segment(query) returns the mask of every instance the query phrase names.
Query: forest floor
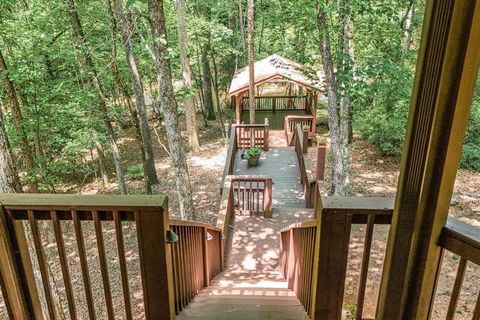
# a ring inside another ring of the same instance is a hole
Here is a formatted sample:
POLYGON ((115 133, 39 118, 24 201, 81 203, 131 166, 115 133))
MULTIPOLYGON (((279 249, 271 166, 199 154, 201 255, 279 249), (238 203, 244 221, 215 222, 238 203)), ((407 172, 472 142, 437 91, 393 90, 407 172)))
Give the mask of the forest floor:
MULTIPOLYGON (((187 157, 197 216, 197 220, 215 224, 220 200, 220 185, 226 154, 226 149, 219 125, 215 123, 206 128, 200 128, 201 149, 197 154, 188 153, 187 157)), ((351 176, 354 196, 395 197, 399 168, 399 159, 381 155, 379 151, 367 142, 355 136, 351 150, 351 176)), ((459 170, 456 183, 456 205, 451 206, 450 213, 468 223, 480 227, 480 173, 466 170, 459 170)), ((369 269, 369 275, 364 313, 363 318, 373 318, 382 269, 388 231, 388 226, 376 226, 369 269)), ((364 226, 354 225, 352 231, 345 294, 345 307, 351 314, 355 314, 355 309, 365 230, 364 226)), ((168 195, 171 218, 179 218, 179 214, 173 169, 165 147, 167 141, 155 134, 152 138, 156 160, 156 167, 161 183, 157 193, 168 195)), ((123 224, 129 274, 135 274, 129 280, 134 312, 140 320, 143 316, 141 285, 139 274, 138 254, 136 248, 136 230, 132 223, 123 224)), ((113 224, 104 223, 105 242, 109 265, 109 274, 116 313, 123 314, 123 300, 117 251, 113 224)), ((442 275, 437 291, 437 297, 433 319, 441 319, 445 317, 459 258, 446 252, 442 269, 442 275)), ((469 264, 455 319, 470 319, 480 287, 480 268, 469 264)), ((74 277, 74 291, 78 295, 77 310, 87 310, 82 296, 83 286, 81 278, 73 226, 65 222, 64 231, 66 242, 66 249, 69 254, 71 273, 74 277)), ((64 191, 84 194, 117 193, 117 185, 112 177, 111 184, 105 190, 97 180, 73 184, 64 191)), ((138 143, 128 131, 126 136, 119 141, 126 168, 140 163, 138 143)), ((85 224, 84 229, 89 265, 99 266, 96 250, 96 240, 92 225, 85 224)), ((50 273, 54 275, 56 285, 53 289, 60 305, 66 306, 59 263, 53 260, 49 262, 50 273)), ((99 271, 93 266, 90 271, 95 301, 104 301, 102 282, 99 271)), ((144 193, 143 181, 133 174, 127 177, 129 193, 134 194, 144 193)), ((56 248, 54 239, 45 237, 46 255, 54 257, 56 248)), ((97 315, 105 314, 106 310, 102 303, 96 304, 97 315)), ((316 155, 314 147, 308 152, 315 165, 316 155)), ((319 138, 328 141, 327 132, 320 130, 319 138)), ((54 234, 48 230, 52 226, 44 225, 48 235, 54 234)), ((327 184, 329 179, 329 170, 327 166, 327 184)), ((58 311, 67 314, 67 309, 58 311)), ((0 318, 2 318, 2 311, 0 306, 0 318)), ((160 132, 162 138, 166 135, 160 132)))

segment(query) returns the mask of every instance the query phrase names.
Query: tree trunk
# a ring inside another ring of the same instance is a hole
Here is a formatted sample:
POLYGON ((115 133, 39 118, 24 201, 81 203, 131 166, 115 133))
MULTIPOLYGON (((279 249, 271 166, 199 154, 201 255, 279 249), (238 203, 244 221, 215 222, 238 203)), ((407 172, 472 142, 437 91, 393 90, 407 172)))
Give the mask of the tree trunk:
POLYGON ((255 90, 254 67, 254 6, 254 0, 248 0, 247 5, 247 11, 248 45, 248 54, 249 76, 249 88, 248 92, 249 112, 249 116, 250 124, 255 124, 255 90))
POLYGON ((219 89, 218 78, 218 70, 216 61, 213 50, 211 50, 211 58, 213 69, 213 84, 215 95, 215 97, 217 108, 219 124, 222 134, 224 138, 226 137, 226 133, 224 128, 223 111, 221 106, 219 89))
POLYGON ((5 193, 9 193, 22 192, 21 184, 20 183, 18 174, 13 160, 10 146, 3 121, 3 117, 0 117, 0 192, 5 193))
POLYGON ((202 74, 203 82, 203 86, 204 106, 207 118, 207 120, 214 120, 216 119, 214 111, 212 89, 212 76, 208 57, 208 53, 210 48, 208 42, 202 46, 202 57, 201 55, 203 73, 202 74))
POLYGON ((192 89, 192 72, 190 66, 190 60, 187 54, 187 43, 186 20, 186 5, 184 0, 176 0, 177 27, 178 33, 179 49, 182 73, 182 77, 183 85, 187 92, 187 96, 184 101, 186 122, 189 145, 192 151, 195 153, 199 151, 200 145, 198 137, 196 119, 196 115, 192 89))
POLYGON ((177 105, 174 96, 171 68, 168 57, 165 18, 163 6, 163 0, 148 0, 148 6, 155 57, 155 63, 160 95, 160 100, 164 110, 164 118, 170 152, 175 173, 176 185, 179 199, 180 211, 182 218, 191 219, 195 219, 195 215, 191 184, 190 183, 187 164, 178 124, 178 116, 177 105))
POLYGON ((326 14, 321 4, 319 3, 317 13, 317 25, 320 36, 320 48, 327 87, 328 107, 328 120, 332 152, 332 183, 331 194, 338 196, 346 196, 350 194, 350 184, 348 168, 345 164, 348 163, 348 136, 342 135, 342 129, 345 129, 346 119, 341 117, 341 108, 339 107, 337 94, 338 90, 334 70, 334 64, 331 51, 330 41, 326 19, 326 14))
POLYGON ((403 17, 401 25, 404 36, 402 40, 402 44, 400 50, 400 62, 403 66, 405 59, 406 55, 410 49, 412 37, 413 27, 413 20, 415 12, 415 5, 414 0, 410 0, 405 16, 403 17))
POLYGON ((144 165, 144 170, 146 174, 148 192, 152 185, 160 184, 158 178, 156 171, 153 150, 145 100, 143 85, 138 68, 137 60, 134 54, 132 39, 134 33, 131 27, 132 23, 127 14, 124 10, 122 0, 114 0, 114 5, 116 13, 120 20, 120 22, 122 37, 126 57, 130 71, 133 90, 135 97, 135 105, 138 116, 145 162, 144 165))
MULTIPOLYGON (((28 140, 26 132, 24 128, 23 118, 20 105, 14 85, 7 74, 3 76, 3 81, 4 87, 8 97, 8 106, 12 113, 13 123, 14 127, 19 130, 20 140, 20 148, 23 159, 24 157, 25 164, 27 171, 34 170, 36 167, 35 158, 28 140)), ((1 51, 0 52, 0 75, 8 72, 7 66, 1 51)), ((31 192, 38 192, 38 185, 36 178, 29 184, 29 188, 31 192)))
POLYGON ((105 156, 103 147, 101 143, 97 140, 95 143, 95 146, 99 163, 100 171, 102 178, 102 182, 104 189, 108 184, 108 172, 106 164, 105 156))
POLYGON ((70 20, 71 27, 73 32, 75 46, 81 58, 80 64, 89 76, 90 83, 94 88, 96 92, 98 101, 98 107, 100 115, 104 123, 108 138, 115 166, 119 188, 121 194, 126 194, 127 192, 122 164, 121 157, 116 140, 115 134, 107 110, 106 101, 94 63, 87 46, 86 40, 81 22, 75 6, 75 0, 65 0, 70 20))

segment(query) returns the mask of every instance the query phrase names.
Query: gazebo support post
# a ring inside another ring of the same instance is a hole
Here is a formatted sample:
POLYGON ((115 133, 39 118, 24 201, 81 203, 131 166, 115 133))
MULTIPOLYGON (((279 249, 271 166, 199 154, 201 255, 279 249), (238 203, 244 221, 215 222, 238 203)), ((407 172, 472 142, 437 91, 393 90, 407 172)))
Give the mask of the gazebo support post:
POLYGON ((241 104, 244 94, 244 92, 242 92, 235 95, 235 99, 236 117, 236 124, 241 124, 241 116, 242 112, 241 108, 242 102, 241 104))

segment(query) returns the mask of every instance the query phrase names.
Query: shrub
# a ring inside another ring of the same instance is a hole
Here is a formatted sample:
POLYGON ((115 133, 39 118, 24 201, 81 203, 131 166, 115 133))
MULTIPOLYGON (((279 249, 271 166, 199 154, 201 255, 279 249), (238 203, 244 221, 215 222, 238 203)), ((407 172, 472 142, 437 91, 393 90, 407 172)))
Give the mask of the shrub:
POLYGON ((127 167, 127 177, 131 180, 142 180, 144 176, 143 175, 143 165, 141 164, 135 164, 127 167))

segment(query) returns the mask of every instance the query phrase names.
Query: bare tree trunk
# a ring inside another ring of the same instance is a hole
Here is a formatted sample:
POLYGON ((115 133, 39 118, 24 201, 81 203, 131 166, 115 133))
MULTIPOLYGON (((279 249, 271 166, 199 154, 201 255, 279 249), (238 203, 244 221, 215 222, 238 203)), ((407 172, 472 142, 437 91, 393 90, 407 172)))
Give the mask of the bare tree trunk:
POLYGON ((147 181, 147 190, 148 192, 152 185, 160 184, 158 178, 156 171, 153 150, 145 100, 143 85, 138 68, 137 60, 133 51, 133 47, 132 38, 134 34, 131 21, 124 10, 122 0, 114 0, 114 5, 116 13, 120 20, 120 22, 122 37, 126 57, 130 71, 132 85, 135 97, 136 112, 138 116, 145 161, 144 165, 147 181))
POLYGON ((210 49, 208 43, 205 43, 202 47, 202 57, 201 55, 203 73, 202 71, 203 88, 204 106, 206 114, 207 120, 214 120, 216 119, 214 111, 212 91, 212 76, 208 57, 208 53, 210 49))
POLYGON ((99 112, 105 126, 115 166, 120 193, 125 194, 127 193, 121 157, 116 140, 115 134, 107 110, 106 101, 94 63, 87 46, 86 40, 81 22, 75 6, 75 0, 65 0, 68 10, 73 35, 75 39, 74 43, 78 52, 81 57, 80 62, 83 67, 90 78, 90 85, 93 85, 97 95, 99 112))
POLYGON ((3 120, 3 116, 0 116, 0 192, 5 193, 9 193, 22 192, 22 188, 19 179, 18 173, 13 160, 10 146, 6 132, 3 120))
MULTIPOLYGON (((12 112, 13 123, 16 129, 19 130, 20 138, 20 148, 22 156, 24 159, 27 171, 32 170, 36 168, 35 158, 29 143, 24 127, 23 118, 20 105, 14 85, 7 74, 3 76, 3 81, 4 87, 8 97, 9 107, 12 112)), ((7 72, 7 66, 1 51, 0 52, 0 75, 7 72)), ((35 178, 29 185, 29 189, 33 192, 38 192, 38 184, 35 178)))
POLYGON ((415 12, 415 5, 414 0, 410 0, 405 16, 403 17, 401 25, 404 35, 402 43, 400 50, 400 62, 403 66, 405 59, 405 55, 410 49, 411 42, 412 38, 413 26, 413 19, 415 12))
POLYGON ((342 129, 345 129, 345 123, 348 123, 345 118, 340 115, 344 113, 339 106, 338 99, 338 85, 335 77, 334 68, 334 64, 331 51, 330 41, 324 8, 319 4, 317 9, 317 25, 320 35, 320 48, 327 87, 328 107, 328 120, 330 135, 333 162, 332 167, 332 183, 331 194, 339 196, 345 196, 350 194, 350 190, 348 166, 348 135, 342 134, 342 129))
POLYGON ((160 95, 160 100, 164 110, 164 118, 170 152, 175 173, 176 185, 179 198, 180 211, 182 218, 195 219, 195 213, 192 193, 185 154, 182 143, 178 122, 178 116, 177 105, 174 96, 171 68, 168 57, 165 18, 163 6, 163 0, 148 0, 148 6, 155 57, 155 63, 160 95))
POLYGON ((247 11, 248 45, 248 54, 249 76, 249 88, 248 92, 249 96, 248 100, 249 102, 249 116, 250 124, 255 124, 255 89, 254 66, 254 5, 254 0, 248 0, 247 5, 247 11))
POLYGON ((190 60, 187 54, 187 47, 186 16, 186 5, 184 0, 176 0, 177 27, 179 42, 179 49, 182 72, 182 78, 183 84, 187 91, 187 96, 184 101, 186 122, 188 139, 191 150, 195 153, 199 151, 200 145, 198 137, 196 119, 196 115, 192 89, 192 72, 190 66, 190 60))
POLYGON ((218 79, 218 70, 213 50, 211 50, 211 57, 213 69, 213 83, 214 89, 217 108, 218 114, 218 120, 222 135, 225 139, 226 135, 225 128, 224 129, 223 111, 221 106, 218 79))
POLYGON ((103 147, 101 143, 97 140, 95 143, 95 146, 99 163, 100 171, 102 178, 102 182, 104 189, 108 184, 108 172, 106 164, 105 156, 103 147))
POLYGON ((240 29, 241 41, 243 51, 244 53, 247 49, 245 33, 244 26, 244 21, 242 4, 242 0, 239 0, 239 25, 240 29))

